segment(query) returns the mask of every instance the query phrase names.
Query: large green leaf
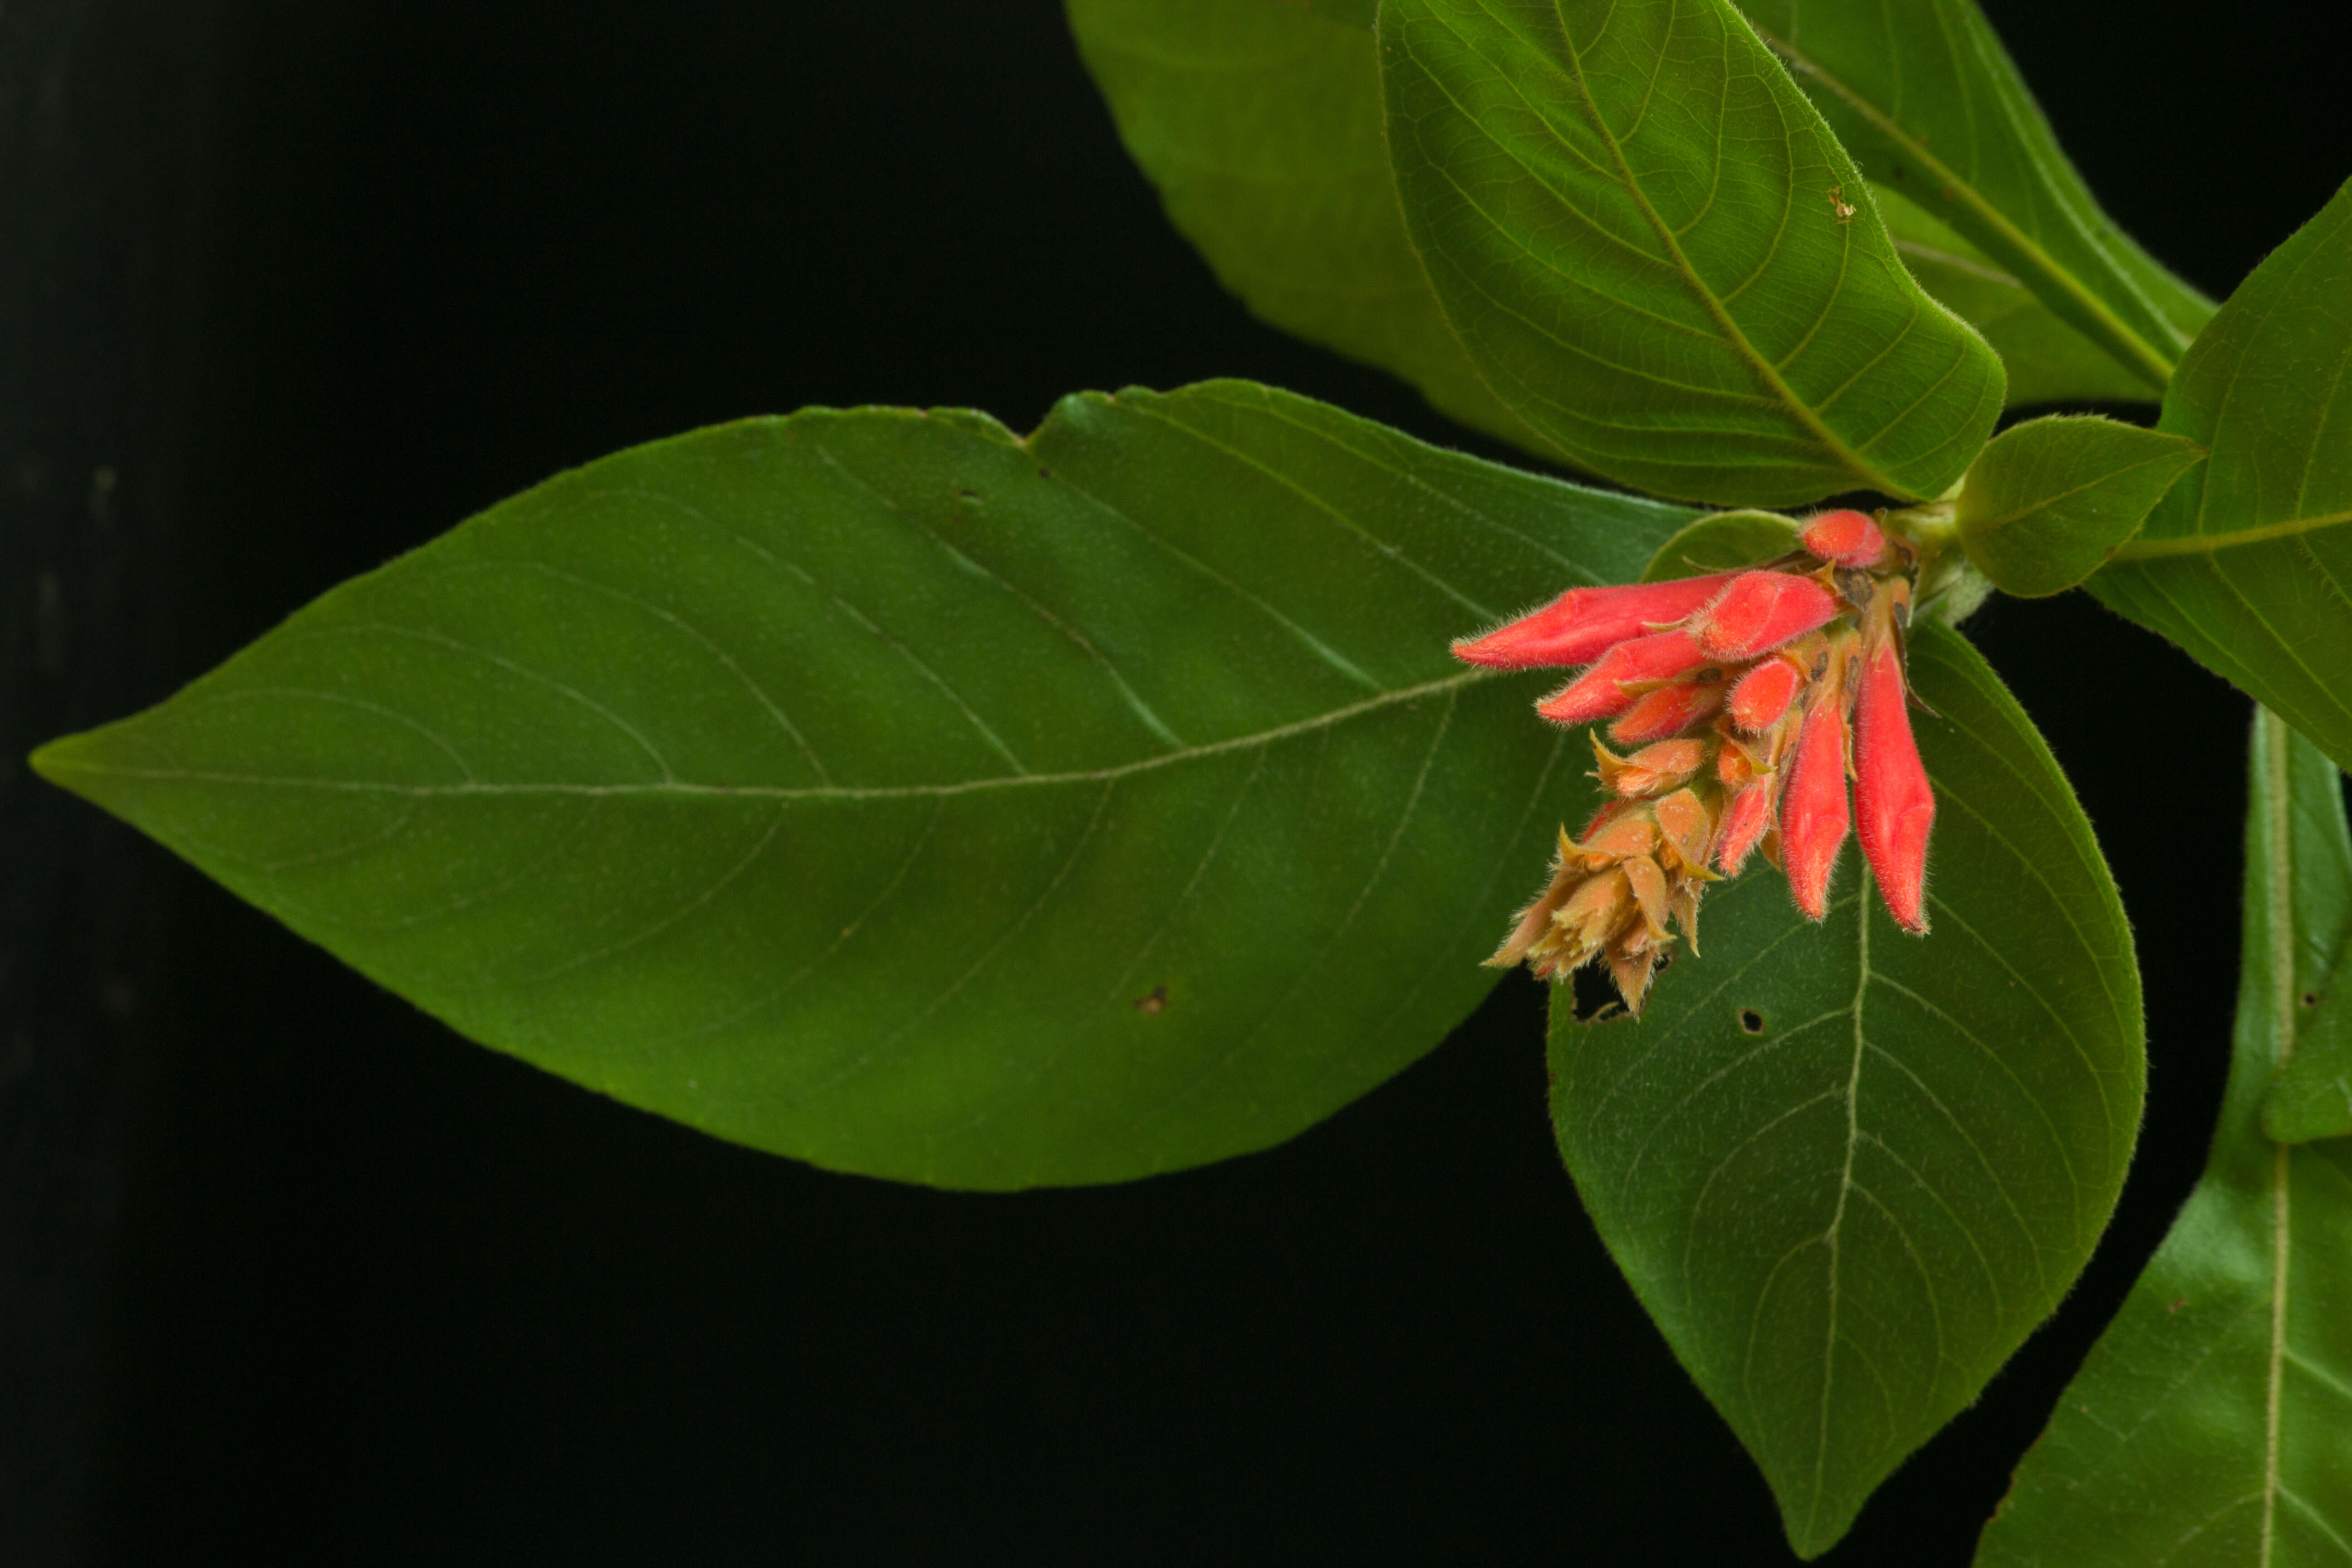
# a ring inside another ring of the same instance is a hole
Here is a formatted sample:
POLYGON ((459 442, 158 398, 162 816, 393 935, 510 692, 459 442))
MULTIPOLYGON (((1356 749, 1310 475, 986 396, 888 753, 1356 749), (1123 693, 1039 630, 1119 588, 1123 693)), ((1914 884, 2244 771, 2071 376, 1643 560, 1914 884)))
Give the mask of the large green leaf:
POLYGON ((1898 185, 1950 223, 2064 320, 2158 391, 2213 307, 2158 265, 2105 215, 2064 154, 2008 55, 1972 0, 1742 0, 1742 9, 1823 111, 1870 177, 1898 185))
POLYGON ((1598 1229, 1677 1354, 1766 1473, 1794 1549, 1810 1558, 1836 1542, 1877 1483, 1975 1394, 2067 1290, 2111 1215, 2137 1136, 2145 1074, 2138 978, 2123 911, 2089 826, 2048 751, 2010 694, 1958 632, 1925 618, 1914 624, 1912 678, 1929 710, 1913 721, 1939 801, 1929 885, 1932 933, 1913 939, 1892 923, 1849 854, 1825 924, 1807 923, 1779 878, 1759 870, 1711 893, 1702 914, 1704 957, 1684 957, 1661 976, 1641 1021, 1579 1026, 1562 1000, 1552 1010, 1553 1110, 1564 1156, 1598 1229))
POLYGON ((2020 424, 1990 441, 1969 473, 1956 505, 1955 518, 1969 558, 2000 589, 2021 596, 2047 596, 2073 588, 2095 572, 2141 527, 2158 500, 2203 455, 2202 447, 2186 438, 2091 416, 2057 416, 2020 424))
POLYGON ((2290 1147, 2263 1138, 2257 1115, 2272 1074, 2297 1046, 2299 992, 2322 984, 2352 916, 2352 870, 2336 771, 2326 758, 2267 714, 2259 718, 2251 770, 2242 970, 2231 1071, 2206 1171, 2190 1200, 2058 1406, 1979 1545, 1979 1568, 2315 1568, 2352 1559, 2352 1140, 2290 1147))
POLYGON ((2001 357, 2007 375, 2006 401, 2010 408, 2091 402, 2154 402, 2160 391, 2129 370, 2050 310, 2016 277, 1892 185, 1873 183, 1871 195, 1906 266, 1928 293, 1975 327, 2001 357))
POLYGON ((1201 251, 1223 282, 1271 324, 1405 377, 1448 416, 1549 457, 1559 455, 1497 401, 1481 380, 1443 315, 1405 233, 1382 135, 1378 68, 1367 3, 1358 26, 1283 0, 1067 0, 1067 16, 1087 64, 1108 100, 1126 148, 1160 191, 1172 223, 1201 251))
POLYGON ((848 1171, 993 1188, 1129 1178, 1268 1145, 1312 1123, 1429 1050, 1491 983, 1482 959, 1562 821, 1589 807, 1582 752, 1529 719, 1521 685, 1463 670, 1447 641, 1547 589, 1633 576, 1687 511, 1588 491, 1445 453, 1306 400, 1229 382, 1174 393, 1072 397, 1026 442, 980 415, 871 410, 742 422, 633 450, 556 479, 320 600, 159 709, 42 751, 41 771, 121 815, 360 969, 473 1037, 578 1081, 722 1136, 848 1171))
POLYGON ((2088 588, 2107 605, 2166 636, 2278 714, 2341 764, 2352 764, 2352 183, 2346 184, 2326 207, 2252 272, 2195 343, 2168 391, 2158 428, 2199 441, 2211 451, 2200 472, 2178 485, 2088 588))
POLYGON ((1391 155, 1410 230, 1447 316, 1492 388, 1528 424, 1592 470, 1653 492, 1737 505, 1787 506, 1855 489, 1932 499, 1956 480, 1989 432, 2003 399, 2000 361, 1975 332, 1923 292, 1899 261, 1856 170, 1820 116, 1725 0, 1383 0, 1378 26, 1391 155))

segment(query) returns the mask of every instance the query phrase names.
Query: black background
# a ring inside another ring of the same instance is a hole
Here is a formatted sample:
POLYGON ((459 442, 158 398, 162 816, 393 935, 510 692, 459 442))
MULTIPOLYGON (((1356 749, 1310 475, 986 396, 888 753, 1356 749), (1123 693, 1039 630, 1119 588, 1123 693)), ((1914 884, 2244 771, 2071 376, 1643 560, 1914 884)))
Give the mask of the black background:
MULTIPOLYGON (((1240 1559, 1784 1563, 1765 1487, 1639 1312, 1559 1171, 1544 1113, 1540 992, 1517 977, 1420 1067, 1279 1151, 1131 1187, 991 1198, 838 1177, 711 1142, 466 1044, 20 766, 28 744, 159 700, 319 592, 568 464, 705 422, 822 402, 976 405, 1025 428, 1065 390, 1248 374, 1462 445, 1406 388, 1255 325, 1174 235, 1119 149, 1051 0, 966 4, 11 0, 0 21, 0 1562, 887 1562, 986 1552, 1043 1562, 1240 1559)), ((2244 700, 2081 596, 1991 606, 1970 626, 2076 779, 2138 925, 2154 1057, 2142 1153, 2108 1241, 2058 1320, 1874 1500, 1832 1563, 1962 1563, 2012 1464, 2195 1177, 2224 1060, 2234 973, 2244 700)), ((2066 143, 2116 216, 2188 278, 2219 296, 2352 173, 2336 48, 2315 3, 1989 5, 2066 143)))

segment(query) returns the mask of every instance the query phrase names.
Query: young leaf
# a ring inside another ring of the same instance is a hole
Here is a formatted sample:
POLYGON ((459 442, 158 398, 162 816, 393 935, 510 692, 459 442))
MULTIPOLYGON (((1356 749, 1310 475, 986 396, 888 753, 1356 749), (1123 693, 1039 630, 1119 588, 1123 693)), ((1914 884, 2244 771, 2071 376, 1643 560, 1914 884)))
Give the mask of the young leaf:
POLYGON ((2089 402, 2155 402, 2160 390, 2133 373, 2055 314, 2019 280, 1948 226, 1891 185, 1873 182, 1870 192, 1906 267, 1930 295, 1974 326, 2001 357, 2007 375, 2006 402, 2010 408, 2089 402))
POLYGON ((2263 1138, 2256 1113, 2274 1068, 2299 1047, 2298 995, 2341 944, 2352 909, 2340 784, 2326 759, 2267 714, 2258 717, 2252 759, 2242 978, 2231 1069, 2207 1168, 2189 1201, 2019 1468, 2011 1490, 1980 1540, 1978 1568, 2294 1565, 2342 1563, 2352 1549, 2352 1140, 2288 1146, 2263 1138))
POLYGON ((2298 737, 2294 756, 2293 841, 2298 851, 2293 865, 2298 977, 2294 1046, 2263 1106, 2263 1129, 2267 1137, 2286 1144, 2352 1136, 2352 1005, 2345 996, 2352 985, 2352 832, 2348 832, 2336 771, 2298 737))
POLYGON ((2063 592, 2085 580, 2140 528, 2166 491, 2204 455, 2193 440, 2094 416, 2050 416, 2014 426, 1990 442, 1970 469, 1957 504, 1956 520, 1970 560, 2001 590, 2021 596, 2044 596, 2063 592))
POLYGON ((2343 765, 2352 759, 2352 188, 2348 182, 2320 212, 2249 276, 2190 350, 2168 394, 2158 428, 2200 442, 2211 452, 2201 470, 2173 488, 2133 540, 2086 585, 2104 604, 2170 638, 2277 714, 2343 765))
POLYGON ((1964 471, 2001 406, 2002 369, 1983 340, 1923 292, 1898 260, 1859 175, 1826 124, 1725 0, 1383 0, 1379 26, 1390 147, 1409 228, 1448 318, 1494 391, 1529 424, 1591 470, 1656 493, 1743 506, 1792 505, 1857 489, 1908 498, 1937 497, 1964 471))
POLYGON ((1765 562, 1798 550, 1802 543, 1797 524, 1782 514, 1758 510, 1734 510, 1700 517, 1675 533, 1658 550, 1643 572, 1642 582, 1655 582, 1711 574, 1765 562))
POLYGON ((1932 934, 1910 938, 1888 918, 1850 854, 1822 926, 1801 918, 1780 879, 1753 872, 1708 896, 1700 957, 1683 956, 1661 976, 1641 1021, 1577 1025, 1562 991, 1552 1013, 1553 1112, 1565 1158, 1597 1227, 1675 1352, 1767 1475, 1795 1551, 1810 1558, 1835 1543, 1880 1480, 1961 1407, 2058 1302, 2088 1257, 2114 1206, 2137 1136, 2145 1070, 2138 981, 2124 912, 2088 824, 2045 745, 1996 677, 1957 632, 1921 618, 1910 641, 1917 741, 1940 800, 1929 886, 1932 934))
POLYGON ((2066 157, 2001 44, 1972 0, 1742 0, 1742 9, 1825 115, 1871 178, 1896 185, 1966 236, 2063 320, 2156 390, 2161 391, 2180 354, 2213 310, 2210 303, 2162 268, 2106 216, 2066 157))
POLYGON ((1067 0, 1066 15, 1087 67, 1108 100, 1125 147, 1160 192, 1171 222, 1202 252, 1223 283, 1272 325, 1403 376, 1447 416, 1549 458, 1559 455, 1493 396, 1448 326, 1406 236, 1384 145, 1370 0, 1353 16, 1269 0, 1067 0))
POLYGON ((1025 442, 979 414, 864 410, 743 422, 635 449, 558 478, 324 597, 160 708, 39 752, 40 770, 124 817, 373 978, 487 1045, 714 1134, 845 1170, 949 1185, 999 1188, 1132 1178, 1268 1145, 1304 1129, 1428 1050, 1491 983, 1478 964, 1559 823, 1589 807, 1583 753, 1529 719, 1523 686, 1462 668, 1448 640, 1545 591, 1633 575, 1686 510, 1583 490, 1433 449, 1328 407, 1239 382, 1068 400, 1025 442))

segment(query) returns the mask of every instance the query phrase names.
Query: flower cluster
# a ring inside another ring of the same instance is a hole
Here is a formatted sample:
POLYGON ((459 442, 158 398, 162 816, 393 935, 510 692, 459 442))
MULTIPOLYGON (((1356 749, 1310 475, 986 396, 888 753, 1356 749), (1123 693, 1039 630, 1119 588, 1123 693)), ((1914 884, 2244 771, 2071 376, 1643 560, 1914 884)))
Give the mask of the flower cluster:
POLYGON ((1831 879, 1844 840, 1858 824, 1862 847, 1886 908, 1907 931, 1925 932, 1925 866, 1935 801, 1908 723, 1904 660, 1914 556, 1863 512, 1839 510, 1814 519, 1801 530, 1802 551, 1752 569, 1632 586, 1573 589, 1540 610, 1454 648, 1462 659, 1494 668, 1588 667, 1536 707, 1542 717, 1570 726, 1607 720, 1612 747, 1594 735, 1600 781, 1612 796, 1577 839, 1562 829, 1551 883, 1523 913, 1490 963, 1528 963, 1538 977, 1556 980, 1593 959, 1604 959, 1628 1007, 1638 1013, 1676 929, 1696 952, 1696 914, 1705 884, 1737 874, 1758 851, 1785 871, 1799 908, 1813 921, 1825 917, 1831 879))

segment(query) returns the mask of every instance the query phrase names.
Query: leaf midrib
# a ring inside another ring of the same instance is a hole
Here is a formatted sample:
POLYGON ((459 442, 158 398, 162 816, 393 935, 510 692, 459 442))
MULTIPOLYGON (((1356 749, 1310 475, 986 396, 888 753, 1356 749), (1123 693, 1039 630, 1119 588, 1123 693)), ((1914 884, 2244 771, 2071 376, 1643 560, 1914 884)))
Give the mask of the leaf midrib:
POLYGON ((1276 727, 1094 770, 1010 774, 944 784, 870 786, 716 784, 675 779, 618 784, 553 782, 507 784, 464 781, 443 784, 406 784, 387 781, 324 779, 177 768, 142 768, 77 760, 67 750, 78 737, 54 743, 33 754, 35 767, 53 780, 68 772, 88 776, 388 795, 399 798, 451 798, 473 796, 551 797, 555 796, 702 798, 828 803, 896 799, 929 799, 1001 790, 1105 783, 1211 756, 1265 747, 1498 678, 1495 671, 1473 669, 1409 687, 1276 727))
MULTIPOLYGON (((1912 490, 1874 471, 1855 450, 1848 447, 1790 386, 1771 363, 1748 339, 1722 302, 1692 266, 1672 228, 1652 205, 1594 100, 1559 0, 1551 7, 1570 65, 1579 103, 1618 170, 1619 181, 1666 250, 1677 273, 1717 325, 1726 341, 1786 408, 1864 487, 1893 496, 1910 497, 1912 490)), ((1513 37, 1518 37, 1507 21, 1496 17, 1513 37)))
POLYGON ((2108 338, 2101 346, 2158 389, 2168 386, 2178 362, 2164 355, 2115 314, 2105 302, 1981 195, 1975 185, 1932 154, 1893 119, 1803 52, 1757 25, 1757 36, 1792 67, 1814 77, 1935 177, 2032 264, 2042 278, 2082 307, 2108 338))
MULTIPOLYGON (((2284 720, 2266 710, 2262 710, 2268 789, 2266 836, 2271 963, 2270 1006, 2273 1052, 2273 1074, 2284 1069, 2293 1054, 2297 1005, 2294 967, 2297 935, 2294 925, 2291 734, 2284 720)), ((2259 1565, 2267 1568, 2273 1560, 2276 1504, 2281 1487, 2282 1398, 2287 1324, 2287 1290, 2291 1245, 2290 1215, 2291 1145, 2275 1143, 2271 1163, 2273 1227, 2270 1330, 2266 1368, 2264 1461, 2259 1565)))
POLYGON ((2352 523, 2352 509, 2312 517, 2297 518, 2221 533, 2199 533, 2158 539, 2137 539, 2117 549, 2113 559, 2122 561, 2214 553, 2352 523))
POLYGON ((2167 448, 2099 473, 2069 488, 2038 496, 2026 504, 2001 514, 1969 518, 1967 525, 1981 532, 2002 529, 2086 491, 2092 490, 2144 468, 2177 459, 2185 455, 2179 448, 2167 448))

